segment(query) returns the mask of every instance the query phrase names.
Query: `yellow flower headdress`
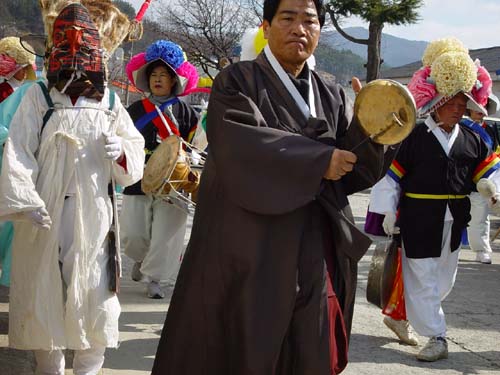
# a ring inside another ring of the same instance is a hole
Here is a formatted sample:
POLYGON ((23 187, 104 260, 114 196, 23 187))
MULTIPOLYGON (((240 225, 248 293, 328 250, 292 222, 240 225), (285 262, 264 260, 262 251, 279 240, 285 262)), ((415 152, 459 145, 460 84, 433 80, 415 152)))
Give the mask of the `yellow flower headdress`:
POLYGON ((446 38, 437 40, 429 44, 425 51, 422 59, 423 67, 416 72, 409 83, 408 88, 413 95, 420 115, 424 115, 433 112, 444 104, 460 92, 465 94, 469 100, 469 106, 480 112, 486 113, 486 110, 478 102, 471 93, 478 80, 478 68, 469 55, 462 42, 455 38, 446 38))

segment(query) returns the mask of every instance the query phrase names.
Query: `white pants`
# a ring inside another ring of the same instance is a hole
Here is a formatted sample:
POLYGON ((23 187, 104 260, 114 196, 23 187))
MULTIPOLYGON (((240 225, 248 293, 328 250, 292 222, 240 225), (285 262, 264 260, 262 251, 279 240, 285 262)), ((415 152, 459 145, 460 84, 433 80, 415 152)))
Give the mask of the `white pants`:
POLYGON ((122 209, 120 217, 120 229, 121 243, 125 254, 137 262, 142 262, 141 273, 153 280, 175 282, 180 266, 183 252, 187 221, 187 213, 175 205, 150 196, 136 195, 123 195, 122 209))
MULTIPOLYGON (((69 197, 65 200, 61 222, 61 228, 59 234, 59 239, 60 251, 59 258, 61 265, 63 279, 66 285, 70 284, 72 274, 75 254, 72 248, 74 233, 75 201, 75 197, 69 197)), ((102 367, 104 360, 105 346, 93 345, 90 349, 84 350, 75 350, 73 365, 73 371, 75 375, 96 375, 102 367)), ((37 366, 35 375, 64 375, 65 363, 64 355, 62 350, 44 351, 46 350, 34 350, 37 366)))
POLYGON ((480 252, 486 252, 491 253, 492 251, 489 238, 490 234, 490 230, 489 209, 487 201, 477 192, 472 192, 469 197, 471 204, 471 220, 467 229, 468 239, 470 247, 473 251, 480 252))
POLYGON ((459 249, 451 253, 450 245, 451 237, 451 227, 452 221, 446 221, 443 230, 443 238, 441 254, 440 258, 431 258, 415 259, 407 258, 403 251, 402 258, 406 311, 409 322, 418 334, 429 337, 446 335, 446 325, 445 318, 441 303, 451 291, 455 282, 456 274, 458 265, 459 249))
MULTIPOLYGON (((74 355, 73 364, 73 373, 76 375, 97 375, 103 365, 104 359, 105 347, 98 346, 85 350, 76 350, 74 355)), ((48 351, 38 350, 34 352, 37 365, 35 375, 65 375, 65 360, 63 352, 59 350, 48 351)))

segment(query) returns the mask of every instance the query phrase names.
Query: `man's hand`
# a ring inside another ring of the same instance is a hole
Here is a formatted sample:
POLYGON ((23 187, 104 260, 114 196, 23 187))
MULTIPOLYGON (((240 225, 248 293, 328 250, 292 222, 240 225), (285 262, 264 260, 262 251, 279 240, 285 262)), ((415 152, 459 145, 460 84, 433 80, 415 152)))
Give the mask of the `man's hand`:
POLYGON ((354 165, 357 160, 357 156, 353 153, 349 151, 339 149, 335 149, 333 153, 327 170, 324 176, 324 178, 332 180, 338 180, 347 173, 353 170, 354 165))
POLYGON ((43 207, 30 211, 24 212, 24 215, 36 226, 41 228, 42 229, 49 230, 52 224, 52 222, 47 210, 43 207))
POLYGON ((488 205, 490 208, 497 216, 500 215, 500 195, 499 193, 495 193, 488 201, 488 205))
POLYGON ((399 234, 400 232, 400 228, 395 226, 396 220, 396 214, 392 212, 386 212, 385 215, 382 225, 384 232, 388 235, 399 234))
POLYGON ((362 87, 362 85, 360 81, 357 77, 353 76, 351 80, 351 86, 353 90, 356 95, 361 91, 362 87))
POLYGON ((123 156, 123 152, 122 137, 121 137, 107 133, 104 133, 105 141, 105 158, 110 159, 120 162, 123 156))

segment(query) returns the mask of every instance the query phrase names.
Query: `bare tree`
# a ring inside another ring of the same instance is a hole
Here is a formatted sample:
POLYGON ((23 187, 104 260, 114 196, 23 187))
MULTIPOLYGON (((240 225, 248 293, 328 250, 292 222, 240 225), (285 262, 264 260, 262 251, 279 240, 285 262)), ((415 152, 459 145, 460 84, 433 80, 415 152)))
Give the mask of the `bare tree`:
POLYGON ((248 7, 249 7, 258 22, 258 24, 253 26, 256 26, 262 24, 263 20, 263 1, 261 0, 247 0, 248 7))
POLYGON ((219 61, 224 58, 231 58, 245 30, 259 24, 246 0, 180 0, 174 3, 159 2, 156 6, 157 15, 156 20, 162 29, 160 34, 181 45, 188 56, 191 63, 200 67, 211 79, 221 68, 219 61))

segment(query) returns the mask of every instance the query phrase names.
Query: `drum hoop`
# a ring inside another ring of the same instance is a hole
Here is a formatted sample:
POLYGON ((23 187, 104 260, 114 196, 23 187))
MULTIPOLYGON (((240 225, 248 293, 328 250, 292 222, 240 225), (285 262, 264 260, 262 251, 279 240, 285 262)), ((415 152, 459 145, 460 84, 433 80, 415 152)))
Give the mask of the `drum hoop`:
POLYGON ((171 135, 163 140, 163 141, 155 150, 146 164, 142 181, 142 190, 147 194, 151 194, 155 196, 162 192, 166 184, 173 173, 182 148, 181 145, 182 143, 181 138, 175 135, 171 135), (170 165, 166 168, 160 168, 156 165, 164 166, 156 160, 168 160, 170 165), (168 150, 174 147, 173 152, 168 150))

